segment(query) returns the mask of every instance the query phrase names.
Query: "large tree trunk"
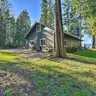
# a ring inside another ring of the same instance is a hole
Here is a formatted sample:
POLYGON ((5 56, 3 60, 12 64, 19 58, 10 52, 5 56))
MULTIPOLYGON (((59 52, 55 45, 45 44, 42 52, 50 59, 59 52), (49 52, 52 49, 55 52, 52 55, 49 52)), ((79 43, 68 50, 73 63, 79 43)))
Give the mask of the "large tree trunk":
POLYGON ((92 48, 96 48, 96 36, 95 34, 92 38, 92 48))
POLYGON ((66 58, 67 56, 66 51, 64 45, 64 36, 62 22, 62 15, 61 4, 61 0, 55 0, 55 24, 56 38, 56 56, 59 57, 66 58))

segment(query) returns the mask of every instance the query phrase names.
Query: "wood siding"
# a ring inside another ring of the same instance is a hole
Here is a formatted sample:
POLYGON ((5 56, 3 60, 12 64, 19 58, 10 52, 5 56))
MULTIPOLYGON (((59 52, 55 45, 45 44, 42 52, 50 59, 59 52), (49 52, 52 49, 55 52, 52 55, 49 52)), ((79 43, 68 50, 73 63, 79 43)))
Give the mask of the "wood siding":
MULTIPOLYGON (((45 38, 46 40, 46 46, 42 46, 42 48, 47 49, 53 48, 56 47, 55 40, 54 30, 44 26, 44 25, 41 24, 41 26, 41 31, 40 32, 36 32, 36 26, 39 25, 40 25, 39 23, 36 23, 32 28, 28 34, 26 39, 27 41, 26 45, 27 43, 27 48, 32 48, 32 46, 30 46, 30 41, 33 40, 35 41, 34 47, 35 45, 36 50, 39 50, 40 48, 40 43, 41 39, 45 38)), ((67 34, 65 34, 64 37, 66 42, 66 46, 64 47, 77 47, 75 48, 80 47, 81 40, 78 39, 67 34)))
POLYGON ((80 47, 80 43, 82 42, 76 39, 65 35, 65 40, 67 41, 67 45, 64 47, 72 47, 70 48, 75 47, 80 47))

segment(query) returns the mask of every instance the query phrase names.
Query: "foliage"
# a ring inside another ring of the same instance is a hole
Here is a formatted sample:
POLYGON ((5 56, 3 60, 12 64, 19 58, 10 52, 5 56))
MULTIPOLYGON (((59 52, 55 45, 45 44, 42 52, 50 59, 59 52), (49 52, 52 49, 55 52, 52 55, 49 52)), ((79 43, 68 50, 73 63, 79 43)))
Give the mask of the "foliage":
MULTIPOLYGON (((76 12, 81 13, 81 15, 83 18, 84 24, 86 25, 85 29, 86 28, 85 30, 87 30, 87 34, 91 34, 89 35, 94 36, 96 35, 96 2, 95 4, 96 0, 72 0, 72 4, 74 9, 75 9, 76 12)), ((96 38, 94 39, 93 40, 93 46, 95 49, 95 46, 96 42, 94 42, 96 38)))
MULTIPOLYGON (((13 54, 6 52, 0 51, 0 72, 2 72, 2 70, 6 72, 7 69, 7 73, 10 72, 15 74, 17 75, 13 77, 19 76, 23 78, 24 78, 24 80, 32 83, 32 88, 28 87, 28 85, 24 84, 23 85, 16 83, 16 85, 14 84, 11 86, 10 84, 8 90, 6 88, 5 91, 6 92, 6 89, 8 93, 9 95, 9 92, 13 92, 15 95, 20 96, 59 96, 96 96, 96 81, 95 83, 96 77, 96 60, 94 56, 96 56, 96 51, 94 50, 83 50, 73 54, 67 54, 73 59, 65 59, 53 58, 47 59, 49 58, 39 59, 40 58, 34 59, 30 59, 21 57, 18 55, 13 54), (32 92, 35 94, 33 95, 31 94, 30 91, 32 92), (27 88, 29 91, 25 91, 27 88), (10 88, 13 90, 13 91, 10 90, 10 88), (12 87, 13 85, 15 87, 12 87), (24 95, 25 94, 27 95, 24 95)), ((15 79, 15 83, 16 81, 18 79, 15 79)), ((11 78, 10 76, 9 80, 11 78)), ((1 85, 0 87, 1 89, 1 85)))
POLYGON ((0 47, 4 47, 4 46, 6 43, 6 32, 7 34, 6 30, 9 29, 7 27, 9 24, 9 22, 6 22, 10 19, 6 17, 8 17, 10 13, 10 9, 9 6, 10 6, 7 0, 0 0, 0 47))
POLYGON ((13 44, 13 47, 15 42, 14 41, 16 31, 16 27, 15 20, 14 16, 11 16, 9 10, 7 10, 5 17, 6 15, 6 25, 7 23, 6 28, 6 33, 5 37, 6 35, 6 40, 5 44, 6 46, 11 45, 12 46, 13 44))
POLYGON ((8 96, 12 95, 13 91, 12 93, 13 90, 9 88, 6 88, 4 92, 4 96, 8 96))
POLYGON ((27 10, 23 10, 18 17, 16 21, 16 34, 15 38, 16 36, 15 41, 16 46, 21 47, 25 46, 25 42, 26 43, 24 38, 26 34, 27 34, 31 27, 31 21, 29 16, 27 10))
POLYGON ((15 18, 11 10, 12 10, 11 4, 9 4, 8 0, 0 0, 0 48, 16 47, 21 46, 25 46, 25 41, 24 37, 25 35, 29 30, 31 26, 31 23, 30 18, 28 14, 27 10, 22 11, 16 22, 15 23, 15 18))
POLYGON ((49 27, 53 26, 54 24, 54 5, 52 1, 53 0, 42 0, 41 9, 42 10, 41 15, 40 22, 43 23, 49 27))
POLYGON ((47 23, 45 19, 46 18, 47 18, 48 9, 47 8, 47 0, 42 0, 41 8, 42 10, 41 18, 41 22, 44 22, 46 25, 47 23))
POLYGON ((52 1, 53 0, 48 0, 48 22, 47 20, 48 24, 46 24, 50 27, 53 27, 54 25, 54 5, 52 1))
POLYGON ((63 23, 63 27, 65 32, 68 32, 73 34, 77 36, 81 36, 82 31, 81 28, 81 24, 82 20, 79 12, 78 14, 75 10, 74 12, 74 9, 72 5, 72 0, 63 0, 62 3, 62 9, 63 15, 62 13, 63 23))
POLYGON ((68 53, 76 52, 76 51, 80 49, 77 47, 78 48, 74 47, 70 48, 72 47, 67 47, 66 50, 68 53))

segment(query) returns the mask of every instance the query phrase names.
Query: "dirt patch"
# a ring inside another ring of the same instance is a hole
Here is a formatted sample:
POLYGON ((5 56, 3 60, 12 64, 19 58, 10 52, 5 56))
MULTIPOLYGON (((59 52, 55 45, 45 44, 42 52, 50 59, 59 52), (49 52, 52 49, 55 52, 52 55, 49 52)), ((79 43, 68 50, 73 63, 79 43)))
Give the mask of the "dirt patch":
POLYGON ((34 94, 33 90, 32 92, 33 85, 24 79, 23 77, 19 76, 16 74, 10 72, 2 71, 0 69, 0 96, 34 96, 31 94, 34 94))
POLYGON ((11 49, 7 50, 2 50, 4 51, 16 54, 18 54, 24 57, 33 58, 42 58, 46 57, 46 53, 40 52, 32 52, 31 50, 21 49, 11 49))
POLYGON ((0 71, 0 86, 4 86, 2 87, 6 86, 4 87, 9 86, 13 84, 13 85, 17 84, 15 85, 23 84, 27 84, 27 82, 21 77, 20 77, 17 75, 10 72, 2 71, 0 71))

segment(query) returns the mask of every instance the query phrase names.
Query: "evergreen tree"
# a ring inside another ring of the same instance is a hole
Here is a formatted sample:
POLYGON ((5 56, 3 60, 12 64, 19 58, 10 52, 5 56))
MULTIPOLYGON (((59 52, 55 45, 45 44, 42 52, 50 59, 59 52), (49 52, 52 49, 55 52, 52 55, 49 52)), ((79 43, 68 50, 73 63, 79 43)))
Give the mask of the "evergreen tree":
POLYGON ((80 27, 81 24, 80 19, 81 21, 80 14, 74 11, 72 4, 72 0, 64 0, 63 3, 62 10, 63 8, 63 25, 65 33, 66 31, 71 33, 77 36, 80 36, 81 34, 82 29, 81 31, 80 29, 81 25, 80 27))
MULTIPOLYGON (((6 30, 6 36, 5 34, 6 38, 5 41, 6 39, 5 44, 6 45, 8 45, 6 46, 11 45, 11 40, 12 42, 11 37, 11 31, 10 24, 11 26, 10 19, 10 12, 11 11, 7 10, 4 16, 5 18, 6 30)), ((13 30, 13 32, 14 32, 14 31, 13 30)))
POLYGON ((25 46, 26 41, 25 40, 24 38, 28 31, 30 30, 31 26, 31 21, 29 16, 27 10, 23 10, 19 16, 18 17, 16 21, 16 31, 15 40, 16 44, 15 42, 16 46, 21 47, 25 46))
POLYGON ((64 29, 63 27, 64 31, 68 31, 68 30, 70 23, 70 11, 71 7, 70 9, 71 5, 70 0, 64 0, 62 3, 62 12, 63 10, 62 14, 63 12, 62 17, 63 25, 64 29))
POLYGON ((3 16, 5 16, 6 28, 6 40, 5 45, 11 47, 13 46, 14 48, 14 36, 16 32, 16 27, 15 20, 14 16, 10 14, 10 10, 7 10, 5 15, 3 16))
MULTIPOLYGON (((16 24, 14 16, 11 16, 9 22, 9 34, 8 35, 10 36, 7 36, 8 42, 9 43, 6 45, 10 45, 10 47, 13 46, 11 47, 15 47, 15 40, 16 28, 16 24)), ((7 40, 6 39, 6 41, 7 41, 7 40)))
POLYGON ((54 6, 52 0, 42 0, 41 8, 42 10, 40 21, 42 23, 43 23, 49 27, 54 26, 54 6))
POLYGON ((86 24, 86 28, 88 28, 84 30, 87 30, 87 34, 91 34, 89 35, 93 36, 93 41, 92 45, 93 43, 93 48, 95 48, 96 44, 95 36, 96 38, 95 34, 96 36, 96 0, 79 0, 81 1, 77 0, 72 0, 72 4, 74 8, 77 13, 81 13, 81 17, 83 17, 83 20, 86 24))
POLYGON ((9 15, 8 11, 9 12, 8 10, 10 9, 9 6, 9 4, 7 0, 0 0, 0 47, 4 47, 6 43, 6 29, 7 31, 6 27, 7 29, 7 24, 9 24, 5 21, 7 21, 6 16, 7 16, 7 12, 9 15))
POLYGON ((11 12, 11 6, 7 0, 0 0, 0 46, 1 48, 7 46, 5 47, 23 46, 25 45, 25 41, 24 37, 29 30, 31 25, 30 17, 28 16, 28 12, 26 10, 22 11, 18 18, 17 17, 17 21, 15 23, 15 19, 11 12))
POLYGON ((0 11, 0 47, 4 47, 5 43, 5 40, 6 36, 5 38, 6 34, 6 27, 5 29, 6 26, 4 22, 4 18, 1 10, 0 11))
POLYGON ((48 16, 47 23, 48 27, 54 26, 54 5, 52 1, 53 0, 48 0, 48 16))
POLYGON ((46 24, 47 26, 48 13, 48 4, 47 0, 42 0, 41 8, 42 12, 41 15, 40 22, 46 24))

